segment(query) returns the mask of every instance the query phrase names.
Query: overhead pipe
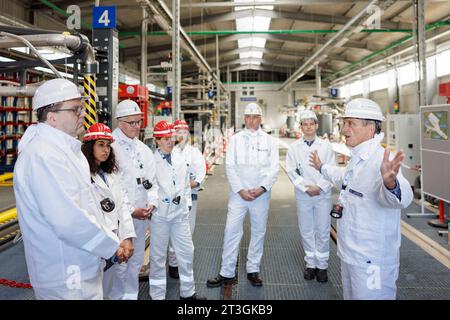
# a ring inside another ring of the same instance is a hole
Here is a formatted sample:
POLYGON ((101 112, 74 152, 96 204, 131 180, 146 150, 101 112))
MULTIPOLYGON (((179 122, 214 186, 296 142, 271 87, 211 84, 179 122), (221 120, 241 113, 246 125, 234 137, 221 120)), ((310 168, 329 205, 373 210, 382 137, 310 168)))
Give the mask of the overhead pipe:
POLYGON ((58 46, 65 47, 74 52, 79 52, 84 51, 84 60, 87 70, 84 70, 85 73, 91 73, 93 68, 98 64, 95 59, 95 53, 93 48, 90 44, 88 38, 83 34, 72 35, 67 32, 55 34, 54 33, 48 34, 36 34, 20 36, 6 32, 0 30, 0 36, 6 36, 9 38, 0 38, 0 48, 23 47, 24 45, 30 48, 36 56, 46 64, 58 77, 62 77, 52 64, 51 64, 36 50, 34 46, 40 47, 51 46, 58 46))
MULTIPOLYGON (((267 30, 263 31, 241 30, 243 31, 235 30, 218 30, 196 31, 187 31, 186 34, 191 35, 222 35, 245 34, 310 34, 325 34, 336 33, 341 30, 319 29, 297 29, 295 30, 267 30)), ((363 29, 358 32, 369 33, 410 33, 413 31, 410 29, 363 29)), ((141 33, 137 31, 126 31, 122 32, 119 32, 119 37, 139 36, 141 33)), ((147 35, 152 36, 160 36, 167 35, 167 32, 163 31, 155 31, 151 32, 147 32, 147 35)))
MULTIPOLYGON (((69 48, 67 49, 76 50, 80 48, 82 44, 82 40, 80 36, 58 33, 60 34, 41 34, 20 36, 21 39, 18 38, 19 36, 13 34, 12 39, 0 39, 0 48, 23 47, 24 43, 23 39, 34 45, 39 47, 46 46, 63 46, 69 48)), ((0 31, 0 35, 11 35, 11 33, 0 31)))
MULTIPOLYGON (((212 2, 199 2, 195 3, 189 2, 182 4, 182 7, 197 8, 206 8, 245 7, 277 6, 292 6, 315 5, 322 5, 327 4, 334 5, 337 3, 336 0, 286 0, 282 1, 278 0, 276 1, 244 2, 223 1, 219 2, 218 1, 212 2)), ((365 0, 339 0, 339 3, 346 3, 353 4, 356 2, 362 2, 365 0)), ((396 0, 396 2, 408 2, 411 0, 396 0)))
POLYGON ((0 36, 4 36, 15 39, 20 41, 19 43, 25 44, 26 47, 30 48, 31 51, 41 60, 54 72, 57 77, 62 78, 61 74, 59 72, 53 65, 48 62, 48 60, 43 57, 37 50, 25 37, 16 35, 6 32, 0 32, 0 36))
POLYGON ((0 86, 0 96, 15 96, 26 97, 30 97, 34 96, 34 94, 37 88, 37 86, 21 86, 17 87, 9 86, 0 86))
POLYGON ((311 68, 313 64, 322 53, 348 29, 354 23, 358 20, 364 15, 367 14, 367 9, 377 2, 377 0, 371 0, 363 9, 345 24, 342 28, 321 47, 313 53, 311 57, 306 60, 284 83, 280 86, 279 90, 282 90, 296 81, 305 74, 308 70, 307 68, 311 68))
POLYGON ((140 37, 141 35, 141 64, 140 85, 142 86, 146 86, 147 82, 147 39, 148 21, 148 17, 147 10, 142 5, 142 13, 141 32, 140 37))

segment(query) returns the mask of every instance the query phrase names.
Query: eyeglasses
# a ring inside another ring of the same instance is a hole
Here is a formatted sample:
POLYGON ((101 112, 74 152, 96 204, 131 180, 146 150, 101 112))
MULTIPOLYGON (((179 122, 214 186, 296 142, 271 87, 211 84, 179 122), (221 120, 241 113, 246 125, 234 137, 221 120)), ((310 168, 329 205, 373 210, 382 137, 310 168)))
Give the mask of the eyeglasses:
POLYGON ((68 111, 74 112, 77 116, 81 115, 82 111, 83 113, 84 107, 82 106, 77 106, 79 107, 64 109, 59 109, 52 112, 68 111))
POLYGON ((124 122, 131 126, 131 127, 140 126, 141 126, 142 122, 142 120, 134 121, 132 121, 118 120, 124 122))

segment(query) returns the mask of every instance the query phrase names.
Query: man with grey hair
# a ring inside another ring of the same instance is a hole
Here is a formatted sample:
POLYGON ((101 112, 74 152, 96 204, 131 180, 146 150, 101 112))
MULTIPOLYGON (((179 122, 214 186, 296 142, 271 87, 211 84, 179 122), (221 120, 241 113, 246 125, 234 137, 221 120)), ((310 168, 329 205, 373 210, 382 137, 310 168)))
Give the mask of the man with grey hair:
POLYGON ((119 246, 119 238, 104 226, 103 215, 92 188, 88 162, 81 151, 81 142, 75 138, 83 132, 84 121, 83 98, 75 84, 65 79, 54 79, 46 82, 37 89, 33 101, 33 108, 37 113, 39 123, 28 128, 19 144, 19 155, 14 172, 14 189, 18 212, 19 222, 23 237, 27 265, 31 283, 37 299, 102 299, 103 295, 102 287, 101 258, 108 259, 115 254, 122 262, 125 253, 123 248, 119 246))
POLYGON ((383 138, 381 131, 382 113, 380 107, 373 100, 359 98, 350 101, 346 106, 344 115, 342 132, 345 137, 347 146, 351 148, 351 160, 346 168, 322 163, 318 154, 314 153, 311 157, 311 164, 340 189, 339 204, 334 206, 332 212, 334 217, 339 218, 337 226, 337 240, 338 254, 341 260, 341 271, 344 299, 380 299, 387 300, 396 298, 396 282, 399 270, 399 252, 401 240, 400 223, 401 209, 406 208, 412 202, 413 194, 410 185, 401 173, 400 167, 405 155, 401 150, 392 158, 389 149, 384 149, 380 144, 383 138))

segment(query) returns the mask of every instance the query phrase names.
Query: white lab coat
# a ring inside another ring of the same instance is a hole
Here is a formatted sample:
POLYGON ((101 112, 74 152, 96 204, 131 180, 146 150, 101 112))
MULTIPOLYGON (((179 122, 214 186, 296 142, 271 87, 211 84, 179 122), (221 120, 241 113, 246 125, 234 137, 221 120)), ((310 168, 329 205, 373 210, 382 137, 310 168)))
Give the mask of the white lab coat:
POLYGON ((289 146, 286 161, 286 168, 288 176, 294 185, 297 205, 297 212, 299 228, 305 253, 305 263, 308 268, 328 269, 330 226, 331 194, 332 184, 310 165, 310 156, 313 151, 317 151, 323 162, 331 165, 335 165, 335 156, 330 143, 320 138, 316 137, 312 145, 308 146, 303 138, 296 141, 289 146), (307 194, 308 185, 316 185, 320 187, 321 191, 319 195, 312 197, 307 194))
MULTIPOLYGON (((123 189, 131 204, 131 213, 136 208, 146 208, 150 205, 156 206, 153 212, 158 211, 158 187, 155 176, 155 161, 153 153, 148 146, 136 138, 132 139, 128 138, 118 127, 112 132, 116 142, 112 143, 119 169, 119 174, 123 189), (138 178, 142 180, 147 179, 152 183, 152 187, 147 191, 142 184, 137 183, 138 178)), ((126 265, 122 264, 117 266, 119 276, 122 281, 114 281, 111 298, 116 299, 137 300, 139 289, 139 273, 144 261, 145 243, 145 239, 149 221, 145 220, 132 219, 136 235, 134 242, 134 253, 126 265)))
MULTIPOLYGON (((185 144, 182 149, 179 144, 175 147, 174 152, 179 152, 187 164, 189 173, 190 179, 198 183, 198 187, 194 188, 191 188, 192 200, 192 204, 191 209, 189 212, 189 220, 190 230, 192 235, 194 234, 198 200, 197 200, 198 194, 202 184, 206 176, 206 162, 204 157, 198 148, 193 146, 189 144, 185 144)), ((177 266, 177 263, 174 250, 170 244, 169 249, 169 265, 175 267, 177 266)))
POLYGON ((277 140, 260 129, 254 132, 246 129, 239 132, 230 138, 226 159, 226 173, 230 187, 227 218, 225 230, 222 258, 222 264, 220 274, 225 277, 234 277, 239 247, 243 232, 243 225, 246 213, 250 211, 251 235, 246 267, 248 273, 259 272, 263 249, 269 205, 271 189, 277 178, 279 170, 279 153, 277 140), (268 191, 253 201, 245 201, 238 194, 239 190, 257 188, 263 186, 268 191))
POLYGON ((348 180, 346 189, 341 192, 340 201, 344 208, 342 218, 338 220, 338 254, 342 262, 350 266, 354 266, 366 272, 366 276, 362 277, 356 272, 354 277, 350 275, 342 275, 344 291, 344 295, 351 299, 388 299, 395 298, 395 283, 398 273, 401 238, 400 223, 401 209, 408 207, 412 201, 413 195, 410 185, 400 171, 397 177, 401 192, 401 201, 384 186, 380 170, 385 150, 380 145, 383 135, 379 134, 372 139, 364 142, 351 150, 352 157, 346 169, 324 164, 321 170, 323 175, 335 183, 337 187, 341 188, 343 181, 348 180), (350 282, 344 283, 344 278, 350 278, 350 281, 357 281, 357 277, 363 281, 369 281, 368 276, 373 274, 372 270, 383 270, 383 268, 392 268, 385 272, 394 276, 387 279, 381 275, 385 282, 368 290, 366 285, 355 285, 350 282), (351 295, 346 294, 346 289, 351 288, 366 288, 365 293, 355 289, 351 295))
POLYGON ((159 209, 152 217, 150 223, 150 270, 149 279, 150 295, 153 300, 165 299, 166 289, 166 268, 167 252, 169 241, 173 246, 178 264, 180 280, 180 295, 183 297, 189 297, 193 295, 195 291, 195 285, 193 271, 193 255, 194 249, 191 235, 189 227, 189 207, 192 203, 190 196, 191 193, 189 181, 189 174, 187 165, 180 153, 176 152, 171 152, 171 165, 167 160, 163 158, 160 152, 156 150, 155 155, 157 174, 156 174, 159 187, 159 209), (180 198, 179 204, 175 204, 172 200, 179 196, 180 198))
POLYGON ((104 199, 108 198, 114 201, 115 207, 111 212, 102 212, 106 223, 106 227, 117 234, 120 240, 131 238, 135 238, 136 236, 133 223, 131 208, 128 198, 122 189, 120 177, 115 173, 109 174, 105 173, 105 177, 107 181, 108 186, 99 174, 91 175, 93 186, 96 192, 97 199, 98 203, 104 199))
MULTIPOLYGON (((133 222, 131 215, 131 206, 126 195, 122 189, 120 178, 116 173, 109 174, 105 173, 106 184, 99 174, 91 175, 92 183, 94 188, 98 203, 107 198, 114 201, 115 207, 111 212, 102 211, 107 228, 117 234, 120 240, 131 238, 136 238, 133 222)), ((114 283, 121 282, 118 265, 114 265, 107 270, 103 275, 103 297, 108 300, 117 299, 116 292, 113 292, 114 283)))
POLYGON ((194 195, 192 199, 192 205, 191 209, 189 213, 191 234, 193 234, 195 229, 195 225, 197 206, 197 200, 195 200, 198 196, 201 186, 206 176, 206 162, 204 157, 198 148, 188 144, 186 144, 183 149, 179 145, 175 147, 174 151, 180 153, 188 166, 188 170, 190 178, 199 184, 197 188, 191 188, 191 194, 194 195))
POLYGON ((90 178, 88 162, 82 153, 80 141, 44 123, 28 128, 19 145, 19 157, 14 170, 14 188, 18 212, 19 222, 23 237, 27 265, 31 283, 39 292, 38 298, 48 298, 63 299, 74 298, 69 289, 77 288, 79 293, 78 297, 89 297, 102 298, 101 286, 89 286, 88 292, 83 292, 83 282, 101 283, 101 258, 109 258, 115 254, 119 244, 119 238, 104 226, 103 216, 95 197, 90 178), (48 297, 45 292, 46 287, 53 292, 48 297))
POLYGON ((245 129, 233 135, 230 139, 227 151, 226 162, 226 173, 231 190, 231 192, 236 193, 243 189, 250 189, 263 186, 270 191, 277 178, 279 170, 279 161, 278 142, 260 128, 255 132, 245 129))

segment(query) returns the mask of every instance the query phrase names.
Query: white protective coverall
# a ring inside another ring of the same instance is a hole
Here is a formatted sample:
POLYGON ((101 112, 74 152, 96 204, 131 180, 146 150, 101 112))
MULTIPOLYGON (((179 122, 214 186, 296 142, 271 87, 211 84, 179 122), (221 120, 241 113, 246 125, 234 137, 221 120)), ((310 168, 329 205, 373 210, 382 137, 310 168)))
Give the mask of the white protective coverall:
MULTIPOLYGON (((120 240, 121 241, 130 238, 136 238, 133 222, 131 215, 131 206, 126 195, 122 189, 120 176, 115 173, 104 173, 106 183, 98 173, 91 176, 92 180, 92 184, 94 188, 98 203, 106 199, 111 199, 114 203, 114 209, 110 212, 102 211, 107 228, 117 234, 120 240)), ((113 283, 118 281, 118 286, 120 286, 122 282, 118 276, 117 263, 103 273, 103 298, 109 300, 121 298, 113 295, 112 294, 113 283)))
POLYGON ((190 196, 191 192, 190 188, 188 167, 179 152, 171 152, 171 164, 165 160, 159 150, 155 152, 156 168, 156 175, 159 186, 159 199, 158 210, 152 217, 150 221, 150 270, 149 279, 150 295, 153 300, 160 300, 166 298, 166 272, 167 250, 170 241, 174 249, 179 270, 180 286, 180 296, 185 297, 191 297, 195 292, 195 286, 193 270, 193 259, 194 249, 189 224, 189 207, 192 203, 190 196), (178 197, 178 201, 173 201, 178 197))
POLYGON ((309 159, 312 152, 317 150, 320 158, 323 162, 331 165, 335 165, 335 156, 330 143, 321 139, 316 137, 310 147, 303 138, 296 141, 289 146, 286 161, 286 168, 288 175, 295 187, 295 191, 297 206, 297 212, 299 228, 305 253, 305 257, 306 267, 311 268, 328 269, 330 227, 331 195, 332 184, 322 176, 319 172, 309 165, 309 159), (309 185, 317 185, 322 190, 319 195, 312 197, 306 193, 309 185))
MULTIPOLYGON (((187 164, 189 173, 190 179, 198 183, 198 187, 194 188, 191 188, 191 192, 192 206, 189 212, 189 222, 191 234, 192 236, 194 234, 196 217, 198 200, 198 194, 206 175, 206 163, 204 158, 202 154, 198 148, 193 146, 187 143, 182 149, 178 144, 173 151, 180 153, 187 164)), ((172 246, 169 246, 169 265, 173 267, 177 266, 177 262, 176 260, 175 253, 172 246)))
POLYGON ((259 272, 261 260, 263 253, 264 240, 270 199, 271 189, 277 178, 279 170, 279 152, 278 141, 259 128, 255 133, 245 129, 232 136, 229 142, 226 158, 226 173, 230 187, 227 218, 224 237, 222 259, 222 264, 220 272, 221 276, 231 278, 235 276, 235 271, 240 242, 243 234, 243 226, 245 217, 248 209, 250 215, 251 231, 251 238, 248 251, 246 268, 248 273, 259 272), (252 189, 264 186, 267 191, 253 201, 244 201, 238 193, 242 189, 252 189))
POLYGON ((95 197, 90 178, 89 165, 81 150, 81 142, 61 131, 43 123, 28 128, 19 145, 19 157, 14 169, 14 187, 20 227, 22 233, 29 276, 37 299, 102 299, 101 268, 101 258, 111 258, 119 247, 119 238, 104 226, 103 216, 95 197))
MULTIPOLYGON (((112 145, 115 153, 121 179, 122 187, 131 204, 131 213, 136 208, 146 208, 150 205, 158 206, 158 186, 155 175, 155 159, 153 153, 150 148, 136 138, 132 139, 128 138, 118 127, 113 132, 115 141, 112 145), (145 189, 141 182, 147 179, 153 186, 149 189, 145 189)), ((135 227, 136 238, 133 242, 134 246, 134 255, 129 259, 127 264, 121 264, 117 266, 118 272, 118 276, 121 281, 114 281, 112 291, 112 296, 114 299, 137 300, 139 289, 139 273, 144 262, 145 240, 148 224, 148 220, 133 219, 134 229, 135 227)), ((156 207, 153 212, 157 211, 156 207)))
POLYGON ((333 181, 336 186, 341 188, 343 184, 347 186, 341 192, 339 202, 344 207, 342 217, 337 224, 338 243, 337 241, 338 255, 341 260, 341 271, 344 299, 396 299, 396 281, 398 277, 399 263, 399 252, 401 241, 400 221, 401 209, 408 207, 412 201, 413 195, 410 185, 400 172, 397 176, 397 183, 401 192, 400 199, 385 187, 380 170, 385 150, 380 145, 383 136, 382 132, 373 138, 358 145, 351 150, 351 160, 346 168, 341 168, 327 164, 322 165, 321 171, 323 175, 333 181))

